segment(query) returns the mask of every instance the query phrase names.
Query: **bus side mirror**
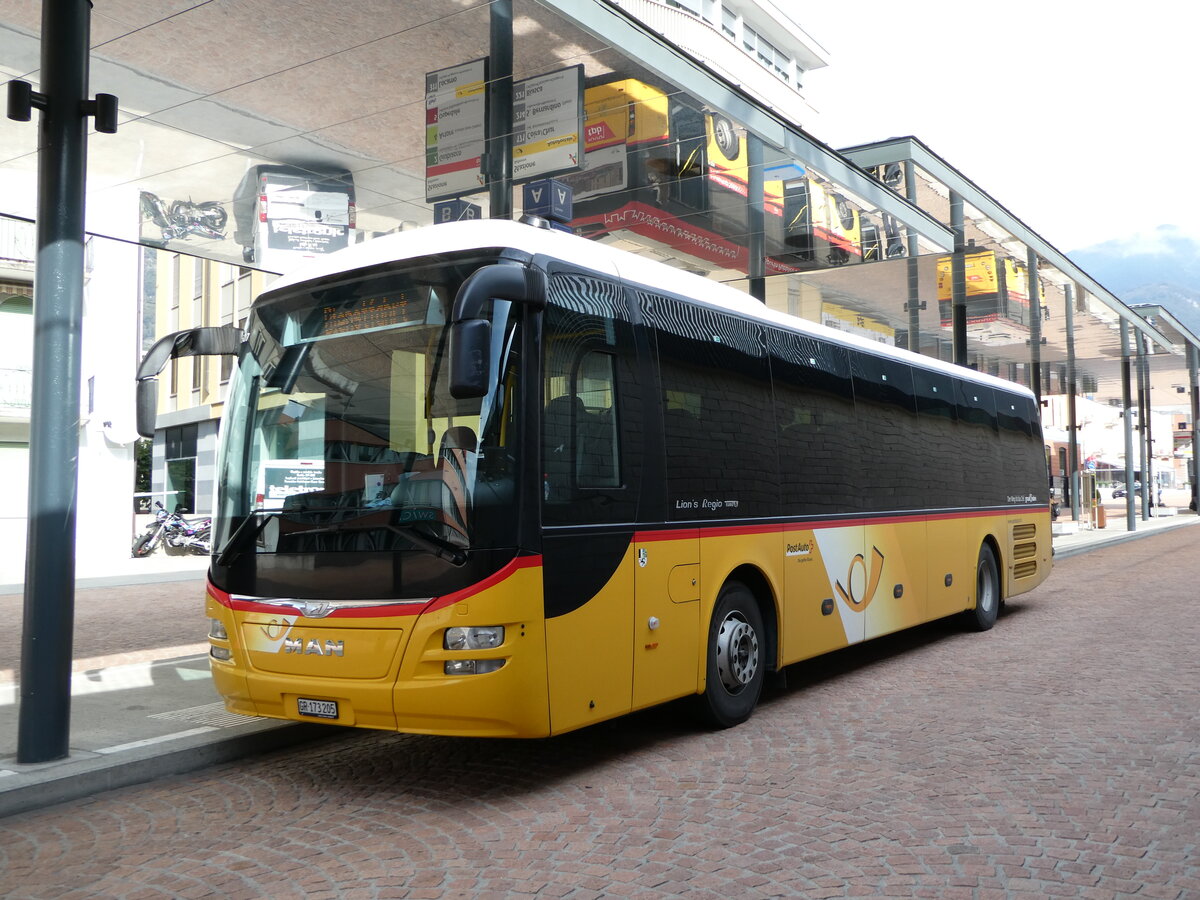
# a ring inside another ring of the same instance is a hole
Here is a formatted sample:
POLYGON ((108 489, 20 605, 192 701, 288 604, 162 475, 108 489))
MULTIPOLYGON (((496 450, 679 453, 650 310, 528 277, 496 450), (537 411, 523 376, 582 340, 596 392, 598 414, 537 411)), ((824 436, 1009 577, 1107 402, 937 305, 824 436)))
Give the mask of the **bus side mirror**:
POLYGON ((138 433, 143 437, 153 438, 155 429, 157 398, 157 376, 171 359, 189 356, 238 355, 243 339, 240 329, 230 326, 204 326, 177 332, 159 339, 145 355, 136 373, 136 417, 138 433))
POLYGON ((457 399, 466 399, 486 396, 490 358, 491 324, 485 319, 466 319, 451 324, 449 345, 450 359, 450 394, 457 399))
POLYGON ((157 401, 158 397, 157 386, 157 378, 147 378, 136 383, 136 425, 138 434, 144 438, 153 438, 155 433, 157 401))

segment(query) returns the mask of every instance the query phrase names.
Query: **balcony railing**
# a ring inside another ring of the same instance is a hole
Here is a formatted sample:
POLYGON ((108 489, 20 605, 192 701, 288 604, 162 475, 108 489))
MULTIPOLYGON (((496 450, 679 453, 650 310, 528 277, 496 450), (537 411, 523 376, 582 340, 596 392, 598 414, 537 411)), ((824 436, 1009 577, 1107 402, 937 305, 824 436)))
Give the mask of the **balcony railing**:
POLYGON ((32 270, 35 258, 36 234, 33 223, 0 216, 0 264, 16 268, 32 270))
POLYGON ((21 410, 29 410, 31 406, 32 386, 32 370, 25 368, 0 368, 0 409, 21 410))

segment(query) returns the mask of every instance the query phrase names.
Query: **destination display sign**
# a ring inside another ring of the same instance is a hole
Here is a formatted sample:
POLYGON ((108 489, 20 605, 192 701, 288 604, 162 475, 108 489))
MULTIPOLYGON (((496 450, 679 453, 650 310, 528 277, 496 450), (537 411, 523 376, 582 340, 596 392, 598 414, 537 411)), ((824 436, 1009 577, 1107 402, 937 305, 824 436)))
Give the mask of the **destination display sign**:
POLYGON ((333 334, 353 332, 400 324, 410 323, 410 300, 403 291, 398 293, 366 298, 349 306, 338 304, 321 308, 321 320, 318 326, 320 334, 333 334))
POLYGON ((428 288, 404 286, 395 279, 389 279, 390 285, 380 284, 378 288, 364 295, 339 299, 335 302, 326 302, 306 312, 299 322, 300 340, 309 340, 379 329, 425 323, 430 301, 428 288))
POLYGON ((426 74, 426 161, 425 174, 427 202, 455 197, 480 191, 485 185, 482 163, 486 140, 486 101, 487 59, 478 59, 426 74))
POLYGON ((579 169, 584 153, 583 127, 584 72, 582 64, 515 82, 513 88, 513 116, 514 134, 512 172, 514 182, 534 179, 579 169))

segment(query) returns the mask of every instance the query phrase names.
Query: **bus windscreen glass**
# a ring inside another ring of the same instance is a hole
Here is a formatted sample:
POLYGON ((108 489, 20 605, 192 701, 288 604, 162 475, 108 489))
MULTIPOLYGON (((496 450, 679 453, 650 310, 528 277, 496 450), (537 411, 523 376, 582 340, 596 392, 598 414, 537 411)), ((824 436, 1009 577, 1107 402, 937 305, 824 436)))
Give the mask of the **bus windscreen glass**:
POLYGON ((220 503, 214 552, 235 543, 234 552, 293 553, 415 550, 455 556, 470 549, 509 541, 515 433, 504 398, 516 396, 516 368, 505 360, 516 329, 508 302, 492 303, 493 347, 493 390, 482 399, 457 400, 449 395, 445 318, 466 267, 447 266, 419 273, 391 273, 284 296, 261 307, 251 322, 250 348, 241 361, 231 397, 220 464, 220 503))

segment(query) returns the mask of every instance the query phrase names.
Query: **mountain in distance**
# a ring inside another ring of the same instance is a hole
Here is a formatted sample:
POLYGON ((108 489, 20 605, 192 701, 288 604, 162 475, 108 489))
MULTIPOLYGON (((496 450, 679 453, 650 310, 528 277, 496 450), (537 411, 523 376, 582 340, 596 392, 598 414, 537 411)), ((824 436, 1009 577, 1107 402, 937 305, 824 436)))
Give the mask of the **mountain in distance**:
POLYGON ((1152 231, 1112 240, 1068 253, 1069 258, 1102 285, 1129 305, 1156 304, 1163 306, 1195 334, 1200 335, 1200 235, 1193 235, 1174 225, 1162 225, 1152 231))

